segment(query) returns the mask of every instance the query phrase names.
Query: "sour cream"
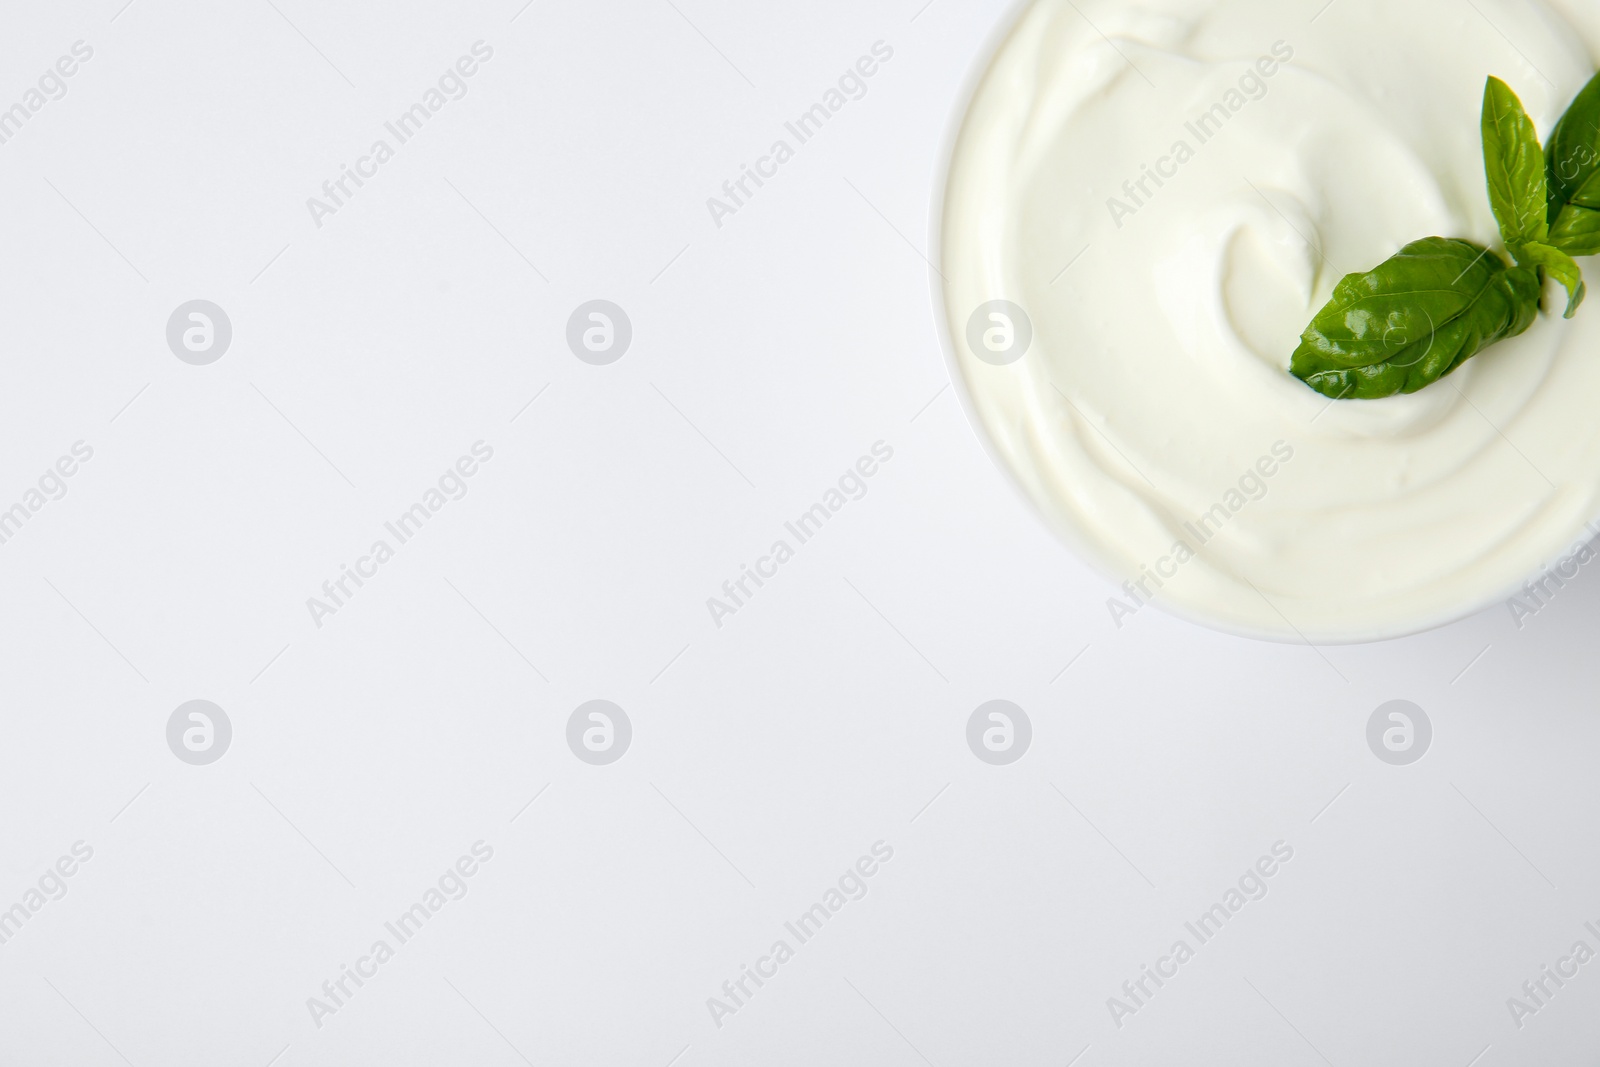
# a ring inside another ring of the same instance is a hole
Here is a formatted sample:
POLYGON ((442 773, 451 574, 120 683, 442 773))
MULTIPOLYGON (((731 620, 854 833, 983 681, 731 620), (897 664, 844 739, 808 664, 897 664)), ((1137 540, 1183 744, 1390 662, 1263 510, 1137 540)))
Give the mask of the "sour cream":
POLYGON ((1535 327, 1419 393, 1384 400, 1329 402, 1287 373, 1300 334, 1344 274, 1369 270, 1414 239, 1436 235, 1501 247, 1485 188, 1479 117, 1486 76, 1499 75, 1518 92, 1544 137, 1593 73, 1600 50, 1600 7, 1583 0, 1337 0, 1318 15, 1321 0, 1038 0, 1025 7, 978 82, 952 151, 940 228, 943 309, 970 411, 1024 491, 1070 544, 1124 585, 1106 606, 1117 626, 1149 603, 1237 633, 1314 642, 1382 639, 1445 623, 1504 598, 1539 567, 1565 554, 1600 509, 1600 305, 1564 322, 1554 286, 1535 327))

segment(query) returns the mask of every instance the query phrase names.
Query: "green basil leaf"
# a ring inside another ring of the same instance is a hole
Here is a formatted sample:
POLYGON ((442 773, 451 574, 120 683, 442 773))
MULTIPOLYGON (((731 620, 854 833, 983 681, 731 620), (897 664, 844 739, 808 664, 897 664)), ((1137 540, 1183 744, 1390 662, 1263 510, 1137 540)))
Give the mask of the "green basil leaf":
POLYGON ((1516 250, 1518 262, 1527 266, 1536 266, 1542 268, 1566 288, 1569 298, 1565 318, 1572 319, 1586 296, 1586 284, 1580 267, 1572 257, 1558 248, 1549 245, 1536 243, 1516 250))
POLYGON ((1541 291, 1537 271, 1527 267, 1509 268, 1497 254, 1467 241, 1434 237, 1415 241, 1369 273, 1348 275, 1335 287, 1332 299, 1310 323, 1291 361, 1291 372, 1316 391, 1333 398, 1373 399, 1414 392, 1444 377, 1487 346, 1524 332, 1537 317, 1541 291))
POLYGON ((1600 74, 1597 74, 1579 94, 1551 132, 1546 149, 1548 200, 1547 217, 1553 227, 1565 207, 1576 199, 1578 194, 1600 171, 1600 74))
POLYGON ((1491 205, 1499 224, 1502 236, 1508 247, 1546 241, 1549 231, 1546 158, 1533 123, 1517 96, 1506 83, 1495 77, 1489 77, 1485 90, 1482 119, 1483 148, 1491 205))
POLYGON ((1574 256, 1587 256, 1600 254, 1600 169, 1597 169, 1572 195, 1571 200, 1564 204, 1551 227, 1548 243, 1574 256))

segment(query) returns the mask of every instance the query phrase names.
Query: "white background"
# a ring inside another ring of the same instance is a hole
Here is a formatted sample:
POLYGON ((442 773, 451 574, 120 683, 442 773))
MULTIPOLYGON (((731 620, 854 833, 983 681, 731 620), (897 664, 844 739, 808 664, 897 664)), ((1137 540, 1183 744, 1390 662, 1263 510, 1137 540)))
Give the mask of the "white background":
MULTIPOLYGON (((1505 1002, 1600 921, 1593 635, 1600 588, 1587 572, 1519 630, 1504 607, 1414 640, 1321 650, 1237 640, 1146 610, 1118 631, 1104 604, 1115 588, 1059 547, 986 454, 948 385, 925 264, 933 190, 953 110, 1006 5, 965 0, 737 4, 715 0, 316 5, 300 0, 103 0, 6 8, 0 40, 0 108, 82 39, 95 55, 0 151, 1 509, 81 439, 95 455, 0 551, 0 908, 10 907, 78 840, 95 854, 0 950, 0 1064, 1003 1064, 1581 1064, 1600 1048, 1600 963, 1590 964, 1519 1030, 1505 1002), (894 459, 737 614, 714 627, 705 603, 881 439, 894 459), (895 55, 826 128, 719 229, 705 204, 880 39, 895 55), (495 50, 468 86, 320 229, 305 205, 479 39, 495 50), (495 458, 334 616, 317 628, 305 604, 480 439, 495 458), (1120 1030, 1106 1004, 1279 840, 1294 860, 1120 1030), (736 1014, 714 1023, 707 1004, 878 840, 894 858, 736 1014), (312 1022, 313 997, 479 839, 494 858, 334 1015, 312 1022), (1394 768, 1367 749, 1367 717, 1396 697, 1422 705, 1436 732, 1425 759, 1394 768), (566 348, 567 317, 596 297, 626 308, 635 338, 620 362, 591 367, 566 348), (1033 746, 1010 767, 980 763, 964 737, 974 707, 1012 699, 1032 718, 1033 746), (224 707, 235 735, 219 763, 190 767, 166 747, 167 717, 197 697, 224 707), (166 347, 167 316, 195 297, 225 308, 235 337, 219 362, 191 367, 166 347), (564 740, 572 709, 601 697, 627 710, 633 746, 609 767, 580 762, 564 740)), ((1283 17, 1301 31, 1321 3, 1293 0, 1283 17)))

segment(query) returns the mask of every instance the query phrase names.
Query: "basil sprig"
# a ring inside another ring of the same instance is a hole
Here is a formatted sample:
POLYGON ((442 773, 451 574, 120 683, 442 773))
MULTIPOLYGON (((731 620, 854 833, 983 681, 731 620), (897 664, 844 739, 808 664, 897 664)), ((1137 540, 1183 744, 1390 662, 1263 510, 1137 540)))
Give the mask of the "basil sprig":
POLYGON ((1482 135, 1489 199, 1513 266, 1493 251, 1464 240, 1433 237, 1413 242, 1370 272, 1347 275, 1305 331, 1291 361, 1290 372, 1318 392, 1335 399, 1377 399, 1419 390, 1447 375, 1488 346, 1524 332, 1536 321, 1547 275, 1568 291, 1567 319, 1573 317, 1587 293, 1582 271, 1573 257, 1600 254, 1600 75, 1594 77, 1552 132, 1548 147, 1541 147, 1534 125, 1515 93, 1501 79, 1489 77, 1483 104, 1482 135))

